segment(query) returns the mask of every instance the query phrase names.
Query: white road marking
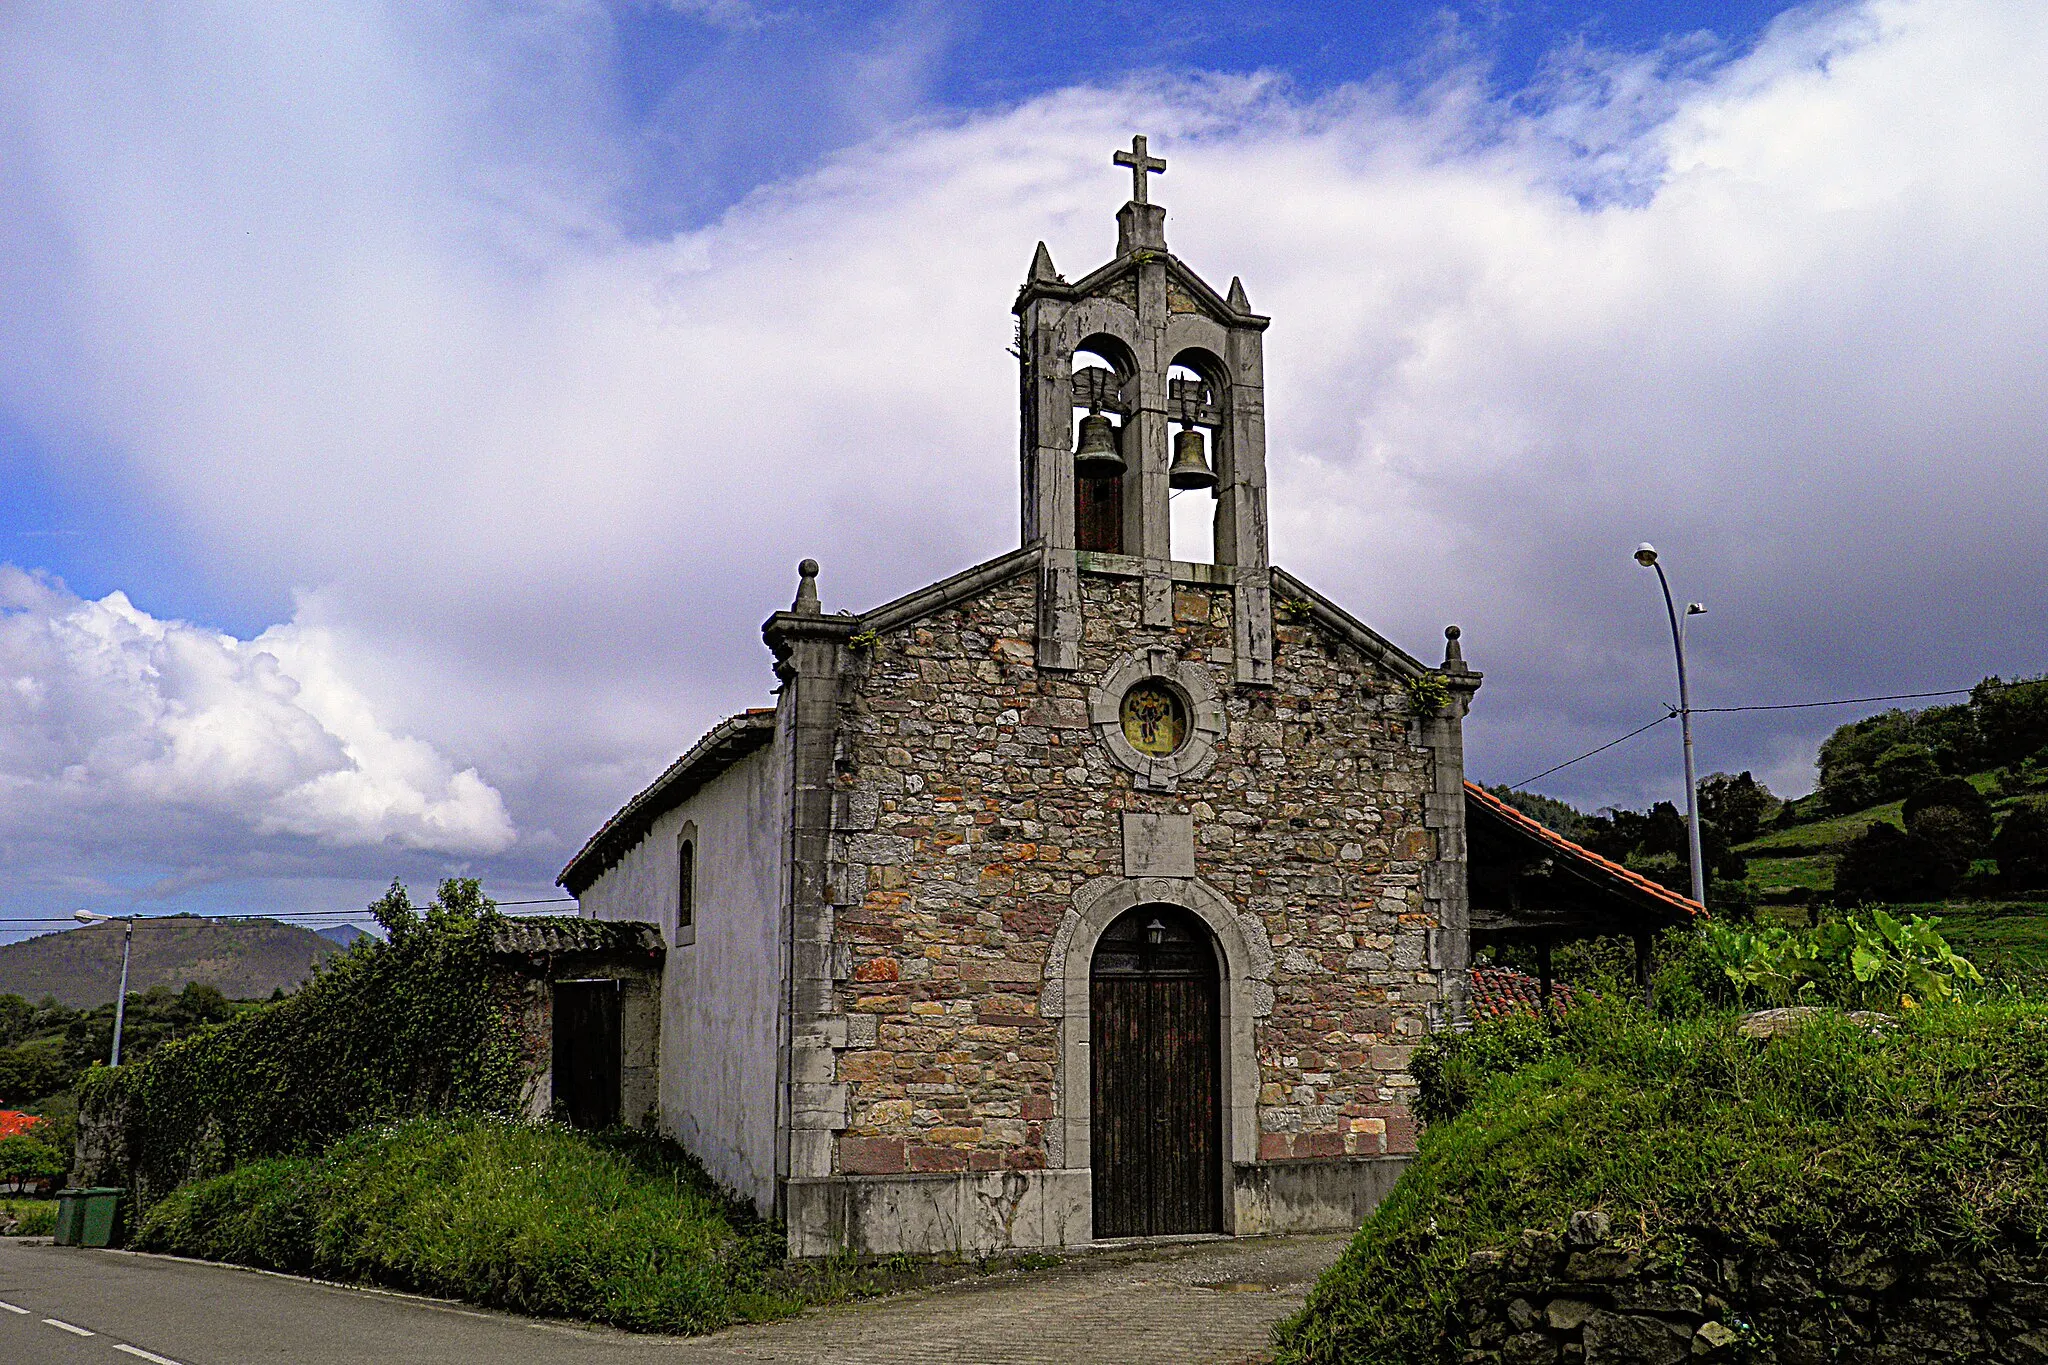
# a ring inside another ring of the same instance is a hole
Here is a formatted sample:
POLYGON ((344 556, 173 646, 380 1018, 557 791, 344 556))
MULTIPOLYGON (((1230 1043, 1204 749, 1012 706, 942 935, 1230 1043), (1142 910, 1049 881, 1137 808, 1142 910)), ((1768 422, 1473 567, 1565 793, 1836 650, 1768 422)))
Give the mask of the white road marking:
POLYGON ((0 1309, 20 1315, 28 1315, 30 1310, 4 1301, 0 1301, 0 1309))
POLYGON ((131 1355, 156 1365, 179 1365, 179 1363, 170 1359, 128 1344, 115 1344, 114 1349, 131 1355))
POLYGON ((75 1335, 83 1337, 90 1337, 97 1334, 92 1331, 58 1319, 45 1317, 42 1321, 46 1324, 75 1335))

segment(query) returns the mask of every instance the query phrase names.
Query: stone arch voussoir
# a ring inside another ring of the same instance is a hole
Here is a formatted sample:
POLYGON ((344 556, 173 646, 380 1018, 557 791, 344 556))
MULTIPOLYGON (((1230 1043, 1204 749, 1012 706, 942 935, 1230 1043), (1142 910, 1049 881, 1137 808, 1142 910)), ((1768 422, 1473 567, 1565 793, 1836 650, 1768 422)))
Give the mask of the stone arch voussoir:
POLYGON ((1232 1163, 1256 1161, 1258 1074, 1255 1021, 1272 1013, 1275 954, 1264 924, 1200 878, 1101 878, 1094 879, 1078 888, 1048 951, 1040 1003, 1042 1017, 1059 1021, 1061 1043, 1056 1090, 1058 1101, 1049 1154, 1056 1165, 1079 1169, 1089 1165, 1091 1113, 1089 1044, 1090 970, 1097 940, 1121 914, 1143 904, 1166 904, 1190 911, 1209 928, 1221 953, 1224 1054, 1225 1154, 1232 1163))

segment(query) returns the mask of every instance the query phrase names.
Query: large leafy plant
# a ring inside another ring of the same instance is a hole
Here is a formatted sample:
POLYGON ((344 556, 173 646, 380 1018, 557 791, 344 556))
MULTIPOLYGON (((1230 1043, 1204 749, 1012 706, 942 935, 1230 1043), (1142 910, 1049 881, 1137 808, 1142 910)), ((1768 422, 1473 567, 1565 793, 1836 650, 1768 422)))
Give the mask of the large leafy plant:
POLYGON ((1938 930, 1936 919, 1915 915, 1903 924, 1881 910, 1872 910, 1867 924, 1860 917, 1825 928, 1847 928, 1854 938, 1848 953, 1854 979, 1910 1006, 1918 1000, 1944 1000, 1954 994, 1959 984, 1982 984, 1981 974, 1968 960, 1954 953, 1938 930))
POLYGON ((1702 930, 1708 955, 1733 990, 1737 1003, 1746 1007, 1753 998, 1775 1004, 1818 1003, 1912 1007, 1923 1001, 1948 999, 1965 986, 1982 984, 1977 968, 1950 948, 1933 918, 1915 915, 1903 923, 1881 909, 1797 931, 1779 927, 1737 928, 1711 923, 1702 930))

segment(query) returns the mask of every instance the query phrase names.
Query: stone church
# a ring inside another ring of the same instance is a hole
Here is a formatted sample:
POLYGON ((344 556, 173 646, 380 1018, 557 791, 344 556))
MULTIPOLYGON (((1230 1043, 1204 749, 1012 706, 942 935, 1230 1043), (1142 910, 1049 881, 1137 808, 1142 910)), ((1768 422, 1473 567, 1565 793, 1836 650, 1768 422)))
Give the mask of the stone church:
MULTIPOLYGON (((1165 169, 1140 138, 1114 159, 1133 175, 1113 259, 1070 283, 1040 243, 1016 301, 1020 365, 1020 547, 892 602, 852 614, 824 609, 816 563, 804 561, 794 604, 764 623, 779 685, 774 704, 721 722, 594 835, 559 878, 589 918, 648 922, 666 947, 658 982, 594 1013, 579 981, 578 1018, 641 1040, 640 1082, 609 1080, 610 1117, 659 1122, 725 1184, 786 1220, 791 1254, 969 1251, 1070 1245, 1114 1237, 1352 1228, 1391 1185, 1417 1140, 1408 1057, 1423 1035, 1463 1017, 1471 937, 1462 723, 1479 683, 1450 627, 1440 663, 1426 664, 1269 559, 1263 340, 1267 324, 1236 279, 1219 292, 1170 251, 1148 177, 1165 169), (1175 557, 1169 511, 1177 497, 1213 505, 1213 563, 1175 557)), ((1656 898, 1486 805, 1499 838, 1527 851, 1501 884, 1504 935, 1527 886, 1570 880, 1634 916, 1656 898)))

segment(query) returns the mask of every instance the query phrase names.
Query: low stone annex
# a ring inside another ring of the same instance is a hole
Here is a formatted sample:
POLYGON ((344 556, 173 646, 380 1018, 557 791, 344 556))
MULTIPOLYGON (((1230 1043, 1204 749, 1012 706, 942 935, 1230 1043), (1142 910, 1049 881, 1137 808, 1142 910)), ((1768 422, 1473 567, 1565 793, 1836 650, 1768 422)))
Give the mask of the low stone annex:
POLYGON ((793 605, 764 624, 779 683, 774 705, 723 721, 594 835, 559 878, 589 917, 652 923, 664 941, 656 1087, 626 1121, 652 1118, 696 1153, 715 1177, 787 1220, 791 1253, 979 1251, 1182 1233, 1247 1233, 1352 1227, 1390 1186, 1416 1141, 1407 1059, 1421 1037, 1463 1016, 1469 945, 1462 720, 1482 678, 1464 664, 1455 627, 1438 666, 1423 664, 1268 558, 1262 317, 1236 279, 1219 293, 1170 252, 1147 182, 1165 167, 1139 139, 1116 159, 1134 175, 1113 260, 1069 283, 1040 243, 1019 294, 1021 533, 1018 549, 861 614, 827 613, 809 560, 793 605), (1176 496, 1213 505, 1213 554, 1176 555, 1168 511, 1176 496))

